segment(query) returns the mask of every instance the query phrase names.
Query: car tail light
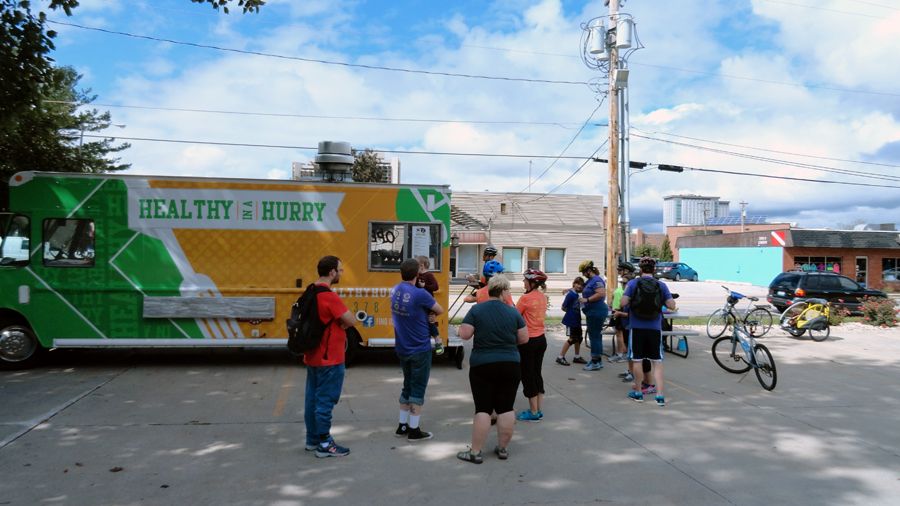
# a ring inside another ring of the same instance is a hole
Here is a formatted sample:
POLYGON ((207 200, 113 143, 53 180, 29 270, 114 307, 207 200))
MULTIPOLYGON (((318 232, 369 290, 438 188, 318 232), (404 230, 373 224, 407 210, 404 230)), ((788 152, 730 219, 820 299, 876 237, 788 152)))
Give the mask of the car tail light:
POLYGON ((797 288, 794 292, 796 296, 801 297, 805 297, 806 295, 805 290, 801 288, 797 288))

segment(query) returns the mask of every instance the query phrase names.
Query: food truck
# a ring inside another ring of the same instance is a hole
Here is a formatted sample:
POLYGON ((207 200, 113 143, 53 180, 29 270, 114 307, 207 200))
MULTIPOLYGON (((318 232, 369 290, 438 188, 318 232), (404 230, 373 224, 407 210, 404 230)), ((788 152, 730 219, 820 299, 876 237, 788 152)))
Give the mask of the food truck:
MULTIPOLYGON (((334 289, 357 318, 358 337, 347 340, 348 361, 364 349, 395 345, 389 300, 390 288, 400 282, 399 265, 406 257, 427 256, 441 289, 434 294, 440 306, 448 307, 450 187, 417 185, 37 172, 19 172, 9 180, 9 211, 0 215, 0 367, 25 367, 35 362, 44 351, 55 348, 285 347, 291 307, 308 284, 317 280, 317 261, 327 254, 341 258, 345 271, 334 289)), ((461 367, 464 351, 458 338, 448 339, 448 317, 444 313, 437 322, 448 357, 461 367)))

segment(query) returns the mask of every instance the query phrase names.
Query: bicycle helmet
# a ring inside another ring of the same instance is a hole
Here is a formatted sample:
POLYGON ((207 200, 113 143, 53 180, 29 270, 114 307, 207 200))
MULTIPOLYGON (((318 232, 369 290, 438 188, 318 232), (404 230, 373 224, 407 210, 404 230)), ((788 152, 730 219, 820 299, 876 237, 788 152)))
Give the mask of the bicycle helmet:
POLYGON ((497 248, 492 245, 488 245, 484 248, 483 253, 483 255, 488 256, 495 256, 499 253, 498 252, 497 248))
POLYGON ((618 266, 618 270, 620 270, 625 271, 629 273, 633 273, 635 271, 635 267, 630 263, 622 261, 623 262, 619 262, 618 266))
POLYGON ((539 283, 544 283, 548 279, 546 274, 539 270, 530 268, 525 271, 524 275, 525 279, 539 283))
POLYGON ((483 274, 485 278, 489 278, 497 274, 504 272, 503 267, 501 263, 495 260, 490 260, 485 263, 483 269, 483 274))
POLYGON ((583 273, 588 270, 592 271, 594 267, 594 265, 593 261, 589 260, 584 260, 586 261, 581 262, 578 267, 578 272, 583 273))

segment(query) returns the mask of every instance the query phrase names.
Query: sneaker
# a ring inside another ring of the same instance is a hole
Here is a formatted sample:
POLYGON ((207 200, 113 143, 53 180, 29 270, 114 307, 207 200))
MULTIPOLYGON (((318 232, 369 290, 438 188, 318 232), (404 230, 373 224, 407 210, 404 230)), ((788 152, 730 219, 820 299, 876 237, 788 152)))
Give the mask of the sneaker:
POLYGON ((500 460, 504 460, 508 459, 509 455, 508 450, 507 448, 502 448, 498 446, 496 446, 494 450, 494 452, 498 457, 500 460))
POLYGON ((560 365, 566 366, 570 366, 570 363, 563 357, 557 357, 556 359, 556 363, 560 365))
POLYGON ((629 372, 630 373, 626 373, 622 378, 622 382, 629 383, 627 382, 631 382, 635 379, 634 378, 633 374, 629 372))
POLYGON ((655 399, 657 406, 661 407, 665 407, 666 403, 665 399, 663 395, 656 395, 655 399))
POLYGON ((465 451, 457 453, 457 457, 458 459, 476 464, 480 464, 483 463, 483 455, 481 451, 475 453, 470 450, 465 451))
POLYGON ((654 384, 642 384, 642 386, 641 390, 643 394, 651 394, 656 393, 657 390, 654 384))
POLYGON ((587 362, 585 359, 580 356, 575 356, 573 359, 572 363, 579 364, 586 364, 587 362))
POLYGON ((395 436, 398 437, 405 437, 407 436, 409 432, 409 428, 408 424, 404 423, 400 423, 398 426, 397 430, 395 432, 395 436))
POLYGON ((342 457, 348 455, 351 449, 337 445, 333 440, 330 440, 327 446, 323 447, 320 445, 315 451, 315 455, 317 458, 338 457, 342 457))
POLYGON ((407 437, 408 441, 413 442, 431 439, 433 437, 433 433, 421 430, 418 426, 417 428, 410 428, 409 432, 407 437))
POLYGON ((306 444, 305 447, 305 451, 315 451, 318 447, 320 445, 314 444, 306 444))
POLYGON ((615 354, 609 358, 609 362, 614 363, 619 363, 624 361, 627 359, 621 354, 615 354))
POLYGON ((631 374, 628 370, 626 370, 623 372, 618 374, 617 377, 622 378, 623 378, 631 374))
POLYGON ((435 344, 434 351, 435 355, 441 355, 444 353, 445 349, 443 345, 439 340, 435 344))
POLYGON ((633 400, 636 402, 641 403, 645 400, 643 394, 634 390, 630 390, 627 396, 628 398, 633 400))
POLYGON ((536 422, 540 422, 542 418, 542 413, 533 413, 529 410, 524 410, 516 415, 516 419, 520 421, 536 422))
POLYGON ((604 366, 603 366, 602 362, 596 362, 592 361, 588 363, 583 367, 583 370, 588 371, 595 371, 603 369, 604 366))

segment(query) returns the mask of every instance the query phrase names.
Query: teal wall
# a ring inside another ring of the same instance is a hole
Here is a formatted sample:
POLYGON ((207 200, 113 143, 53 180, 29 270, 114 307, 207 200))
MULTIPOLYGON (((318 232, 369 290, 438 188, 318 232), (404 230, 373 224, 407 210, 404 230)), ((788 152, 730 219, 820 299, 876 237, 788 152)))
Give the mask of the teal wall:
POLYGON ((679 261, 686 263, 697 271, 701 280, 714 280, 744 282, 759 286, 768 286, 774 277, 783 271, 783 247, 722 247, 720 248, 682 248, 679 252, 679 261))

